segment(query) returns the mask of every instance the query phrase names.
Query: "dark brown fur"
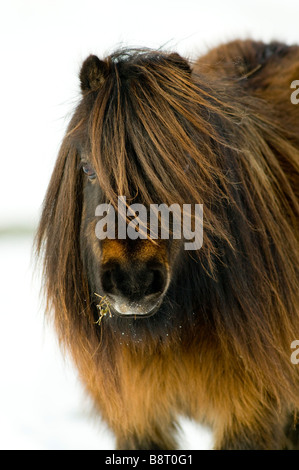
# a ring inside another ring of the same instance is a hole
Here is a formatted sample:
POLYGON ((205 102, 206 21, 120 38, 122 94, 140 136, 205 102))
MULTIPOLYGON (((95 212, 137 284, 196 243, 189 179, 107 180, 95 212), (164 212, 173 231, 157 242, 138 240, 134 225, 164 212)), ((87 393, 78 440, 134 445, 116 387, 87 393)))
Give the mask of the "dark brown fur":
POLYGON ((60 340, 71 352, 85 386, 100 413, 115 433, 119 449, 176 449, 176 419, 180 413, 210 425, 214 433, 216 449, 279 449, 298 445, 295 418, 299 403, 299 367, 291 363, 291 342, 299 337, 298 247, 299 183, 299 107, 290 102, 290 83, 299 77, 299 47, 246 41, 236 41, 213 50, 191 65, 178 55, 151 51, 122 51, 102 61, 91 55, 84 64, 80 74, 83 97, 75 112, 62 145, 45 200, 37 238, 38 252, 44 255, 45 288, 60 340), (184 251, 181 243, 145 240, 109 240, 101 243, 95 236, 95 206, 101 202, 117 203, 117 195, 126 195, 129 202, 158 203, 204 203, 204 242, 197 254, 184 251), (104 317, 99 326, 96 293, 104 294, 101 284, 104 267, 116 262, 131 276, 152 260, 165 267, 170 283, 159 310, 149 318, 104 317), (89 182, 80 167, 81 159, 93 165, 98 179, 89 182))

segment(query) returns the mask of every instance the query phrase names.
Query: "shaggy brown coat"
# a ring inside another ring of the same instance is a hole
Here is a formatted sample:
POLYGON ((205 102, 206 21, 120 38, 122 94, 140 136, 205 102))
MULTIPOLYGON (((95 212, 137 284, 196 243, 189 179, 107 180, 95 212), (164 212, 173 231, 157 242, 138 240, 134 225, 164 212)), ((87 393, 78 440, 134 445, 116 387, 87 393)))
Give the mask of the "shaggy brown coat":
POLYGON ((299 203, 299 106, 291 103, 291 82, 299 78, 299 46, 248 41, 235 41, 212 50, 192 64, 175 53, 143 50, 120 51, 102 61, 91 55, 82 66, 80 77, 83 97, 74 114, 63 142, 47 193, 37 237, 37 252, 43 254, 45 286, 49 311, 53 313, 56 328, 62 344, 71 352, 83 382, 97 409, 116 435, 118 449, 176 449, 176 418, 182 414, 207 424, 213 429, 216 449, 281 449, 298 445, 295 417, 299 404, 299 367, 291 363, 291 342, 299 337, 298 241, 299 203), (111 202, 116 207, 118 194, 142 203, 202 203, 204 207, 204 243, 198 253, 185 253, 180 243, 140 240, 133 244, 125 240, 98 240, 95 235, 95 206, 101 202, 111 202), (98 325, 98 299, 94 294, 104 295, 101 280, 102 266, 115 258, 131 271, 153 258, 164 264, 170 277, 170 283, 159 310, 149 318, 125 318, 106 315, 98 325), (81 166, 87 162, 97 176, 92 182, 83 174, 81 166))

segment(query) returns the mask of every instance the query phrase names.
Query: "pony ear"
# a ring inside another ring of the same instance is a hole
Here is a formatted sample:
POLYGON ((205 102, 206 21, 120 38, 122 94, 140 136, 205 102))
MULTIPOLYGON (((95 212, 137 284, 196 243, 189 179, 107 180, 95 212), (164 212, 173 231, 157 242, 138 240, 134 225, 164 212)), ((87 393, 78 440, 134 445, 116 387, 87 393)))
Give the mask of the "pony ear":
POLYGON ((101 61, 98 57, 94 55, 90 55, 83 63, 80 73, 80 77, 81 89, 83 92, 88 91, 92 91, 96 90, 102 86, 105 80, 107 73, 107 64, 103 61, 101 61))
POLYGON ((170 55, 169 53, 168 59, 173 65, 179 68, 190 76, 192 71, 190 65, 187 60, 182 57, 177 53, 171 53, 170 55))

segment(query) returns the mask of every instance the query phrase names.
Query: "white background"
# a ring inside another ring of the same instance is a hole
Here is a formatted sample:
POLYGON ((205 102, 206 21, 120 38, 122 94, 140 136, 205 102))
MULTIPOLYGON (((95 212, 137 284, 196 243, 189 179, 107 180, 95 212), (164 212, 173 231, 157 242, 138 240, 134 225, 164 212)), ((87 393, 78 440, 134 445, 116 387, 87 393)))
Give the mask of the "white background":
MULTIPOLYGON (((81 63, 88 54, 94 53, 102 57, 120 46, 138 46, 157 48, 164 44, 166 49, 175 50, 188 57, 193 57, 222 42, 237 38, 252 38, 265 41, 276 39, 290 43, 299 43, 299 0, 216 0, 212 1, 188 0, 119 1, 115 0, 11 0, 0 4, 0 41, 1 49, 0 92, 1 165, 0 184, 0 449, 114 449, 114 438, 103 424, 89 415, 89 406, 70 363, 63 360, 50 327, 43 322, 43 308, 38 298, 39 278, 32 280, 31 244, 33 239, 30 231, 37 223, 41 205, 59 147, 70 116, 80 97, 78 75, 81 63), (25 229, 29 229, 28 236, 21 236, 25 229)), ((187 449, 210 448, 212 443, 209 433, 184 420, 181 447, 187 449)))

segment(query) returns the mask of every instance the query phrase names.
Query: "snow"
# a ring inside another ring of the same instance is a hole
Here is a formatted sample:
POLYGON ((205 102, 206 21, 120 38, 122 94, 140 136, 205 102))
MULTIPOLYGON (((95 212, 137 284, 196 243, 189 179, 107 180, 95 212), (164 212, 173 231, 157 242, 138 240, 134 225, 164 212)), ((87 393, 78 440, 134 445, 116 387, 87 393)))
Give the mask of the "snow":
POLYGON ((88 416, 88 407, 74 370, 69 362, 64 360, 61 354, 52 329, 45 323, 39 297, 39 280, 33 277, 33 264, 31 258, 32 237, 16 237, 0 238, 0 283, 2 291, 0 302, 0 369, 1 373, 0 404, 0 449, 7 449, 93 449, 101 448, 112 449, 114 444, 113 439, 107 429, 103 425, 99 427, 88 416))
MULTIPOLYGON (((0 306, 0 369, 1 373, 0 396, 0 450, 91 450, 96 449, 113 450, 116 443, 111 432, 98 416, 92 416, 91 404, 85 395, 70 360, 63 358, 51 325, 44 321, 43 309, 39 293, 40 279, 34 271, 34 263, 32 257, 32 237, 9 236, 0 238, 0 283, 1 287, 0 306)), ((211 437, 208 431, 187 420, 182 420, 183 432, 180 445, 184 449, 211 448, 211 437)))

